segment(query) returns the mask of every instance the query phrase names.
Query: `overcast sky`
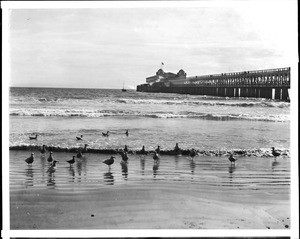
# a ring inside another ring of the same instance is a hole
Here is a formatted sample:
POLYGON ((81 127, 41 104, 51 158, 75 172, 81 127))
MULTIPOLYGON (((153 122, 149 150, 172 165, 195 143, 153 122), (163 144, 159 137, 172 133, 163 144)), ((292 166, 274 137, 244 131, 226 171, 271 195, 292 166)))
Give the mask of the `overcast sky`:
POLYGON ((295 59, 295 45, 297 41, 297 15, 295 1, 279 1, 264 5, 259 1, 245 1, 243 5, 220 7, 158 7, 131 8, 63 9, 12 9, 10 16, 9 44, 10 50, 10 86, 102 88, 122 88, 124 82, 126 88, 135 88, 137 84, 145 83, 145 78, 153 75, 160 67, 161 62, 164 62, 163 70, 176 73, 181 69, 185 70, 188 76, 246 70, 264 69, 290 66, 295 59))

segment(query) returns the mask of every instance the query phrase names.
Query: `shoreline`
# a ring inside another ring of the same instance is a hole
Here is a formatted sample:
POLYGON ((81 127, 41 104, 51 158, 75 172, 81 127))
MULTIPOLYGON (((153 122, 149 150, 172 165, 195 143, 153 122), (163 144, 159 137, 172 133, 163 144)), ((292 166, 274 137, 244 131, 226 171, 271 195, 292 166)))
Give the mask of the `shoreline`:
MULTIPOLYGON (((275 157, 271 154, 271 150, 265 152, 260 149, 248 149, 250 150, 245 149, 225 150, 200 150, 194 149, 198 155, 209 156, 227 156, 232 153, 241 156, 245 156, 268 157, 275 157)), ((80 147, 71 147, 49 146, 45 146, 48 151, 56 152, 77 153, 84 148, 80 147)), ((87 148, 86 153, 99 154, 119 154, 124 152, 122 148, 116 149, 105 149, 87 148)), ((40 151, 42 146, 34 145, 19 145, 17 146, 9 146, 9 150, 22 151, 40 151)), ((178 156, 182 155, 185 156, 189 155, 193 149, 181 149, 180 151, 168 150, 160 150, 159 154, 163 155, 178 156)), ((141 150, 128 150, 128 154, 144 155, 148 155, 155 152, 155 150, 146 150, 145 153, 142 153, 141 150)), ((289 149, 281 150, 275 149, 281 153, 281 156, 289 156, 289 149)))

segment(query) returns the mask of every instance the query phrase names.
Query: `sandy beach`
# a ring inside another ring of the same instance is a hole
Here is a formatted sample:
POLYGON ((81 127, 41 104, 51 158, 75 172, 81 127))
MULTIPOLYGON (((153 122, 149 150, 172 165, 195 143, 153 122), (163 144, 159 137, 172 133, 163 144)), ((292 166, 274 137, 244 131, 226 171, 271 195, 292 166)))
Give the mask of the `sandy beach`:
POLYGON ((50 191, 19 192, 11 194, 11 229, 189 229, 239 229, 280 229, 289 228, 290 224, 289 215, 289 202, 285 201, 275 202, 263 199, 257 200, 254 203, 243 193, 234 197, 221 198, 217 196, 218 192, 202 192, 203 197, 198 197, 199 193, 181 185, 180 190, 174 189, 172 185, 165 184, 163 189, 160 184, 159 188, 154 186, 148 187, 119 187, 111 189, 104 189, 87 193, 80 193, 75 195, 71 193, 62 193, 50 191), (237 196, 243 195, 240 201, 237 196))
MULTIPOLYGON (((228 170, 228 159, 223 157, 195 157, 193 165, 186 157, 179 157, 176 165, 175 156, 162 156, 159 168, 154 172, 152 158, 143 159, 145 164, 140 164, 138 156, 130 156, 129 170, 125 177, 118 161, 114 164, 110 172, 98 159, 99 155, 90 155, 83 165, 78 163, 71 169, 63 160, 70 157, 69 153, 57 153, 55 157, 60 158, 60 164, 55 174, 50 176, 46 173, 47 163, 39 169, 39 162, 32 166, 23 165, 25 173, 20 173, 20 165, 18 173, 12 173, 10 199, 11 229, 190 229, 288 229, 290 224, 289 178, 284 170, 289 161, 282 161, 274 170, 256 171, 257 164, 269 165, 273 159, 248 158, 241 158, 239 163, 233 171, 228 170)), ((19 158, 24 154, 23 150, 12 152, 13 158, 19 158)), ((12 165, 11 170, 15 170, 16 166, 12 165)))

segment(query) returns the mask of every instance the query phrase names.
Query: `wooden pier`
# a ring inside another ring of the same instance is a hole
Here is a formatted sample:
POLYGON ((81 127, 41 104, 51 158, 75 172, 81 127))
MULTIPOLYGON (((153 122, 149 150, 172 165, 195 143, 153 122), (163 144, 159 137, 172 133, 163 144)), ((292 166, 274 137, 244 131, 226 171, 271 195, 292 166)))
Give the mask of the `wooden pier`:
POLYGON ((145 84, 137 86, 137 91, 150 92, 177 93, 183 94, 208 95, 226 97, 245 97, 264 98, 281 100, 285 101, 289 100, 288 90, 290 89, 290 67, 282 68, 263 70, 237 72, 208 75, 189 77, 185 79, 178 79, 167 80, 165 79, 161 82, 156 82, 151 85, 145 84))

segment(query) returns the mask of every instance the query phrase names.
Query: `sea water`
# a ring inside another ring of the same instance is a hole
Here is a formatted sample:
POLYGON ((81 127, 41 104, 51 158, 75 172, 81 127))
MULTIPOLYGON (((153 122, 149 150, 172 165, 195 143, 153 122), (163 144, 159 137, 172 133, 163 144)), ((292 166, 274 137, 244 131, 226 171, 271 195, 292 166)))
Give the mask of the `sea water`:
POLYGON ((290 142, 290 103, 266 99, 244 98, 228 98, 208 96, 137 92, 133 90, 124 91, 108 89, 92 89, 10 88, 9 111, 10 117, 9 142, 10 146, 16 146, 45 145, 65 148, 72 147, 82 147, 86 142, 89 148, 104 149, 119 149, 127 145, 130 150, 140 150, 143 144, 147 150, 154 150, 159 144, 163 150, 172 150, 177 142, 181 148, 186 149, 194 148, 201 151, 216 153, 220 151, 225 152, 235 150, 245 150, 250 153, 259 152, 263 155, 270 154, 270 146, 285 152, 289 152, 290 142), (38 134, 38 140, 30 140, 29 135, 38 134), (102 132, 110 131, 110 137, 103 137, 102 132), (83 135, 83 140, 77 141, 76 136, 83 135), (125 130, 129 130, 129 136, 125 135, 125 130))

